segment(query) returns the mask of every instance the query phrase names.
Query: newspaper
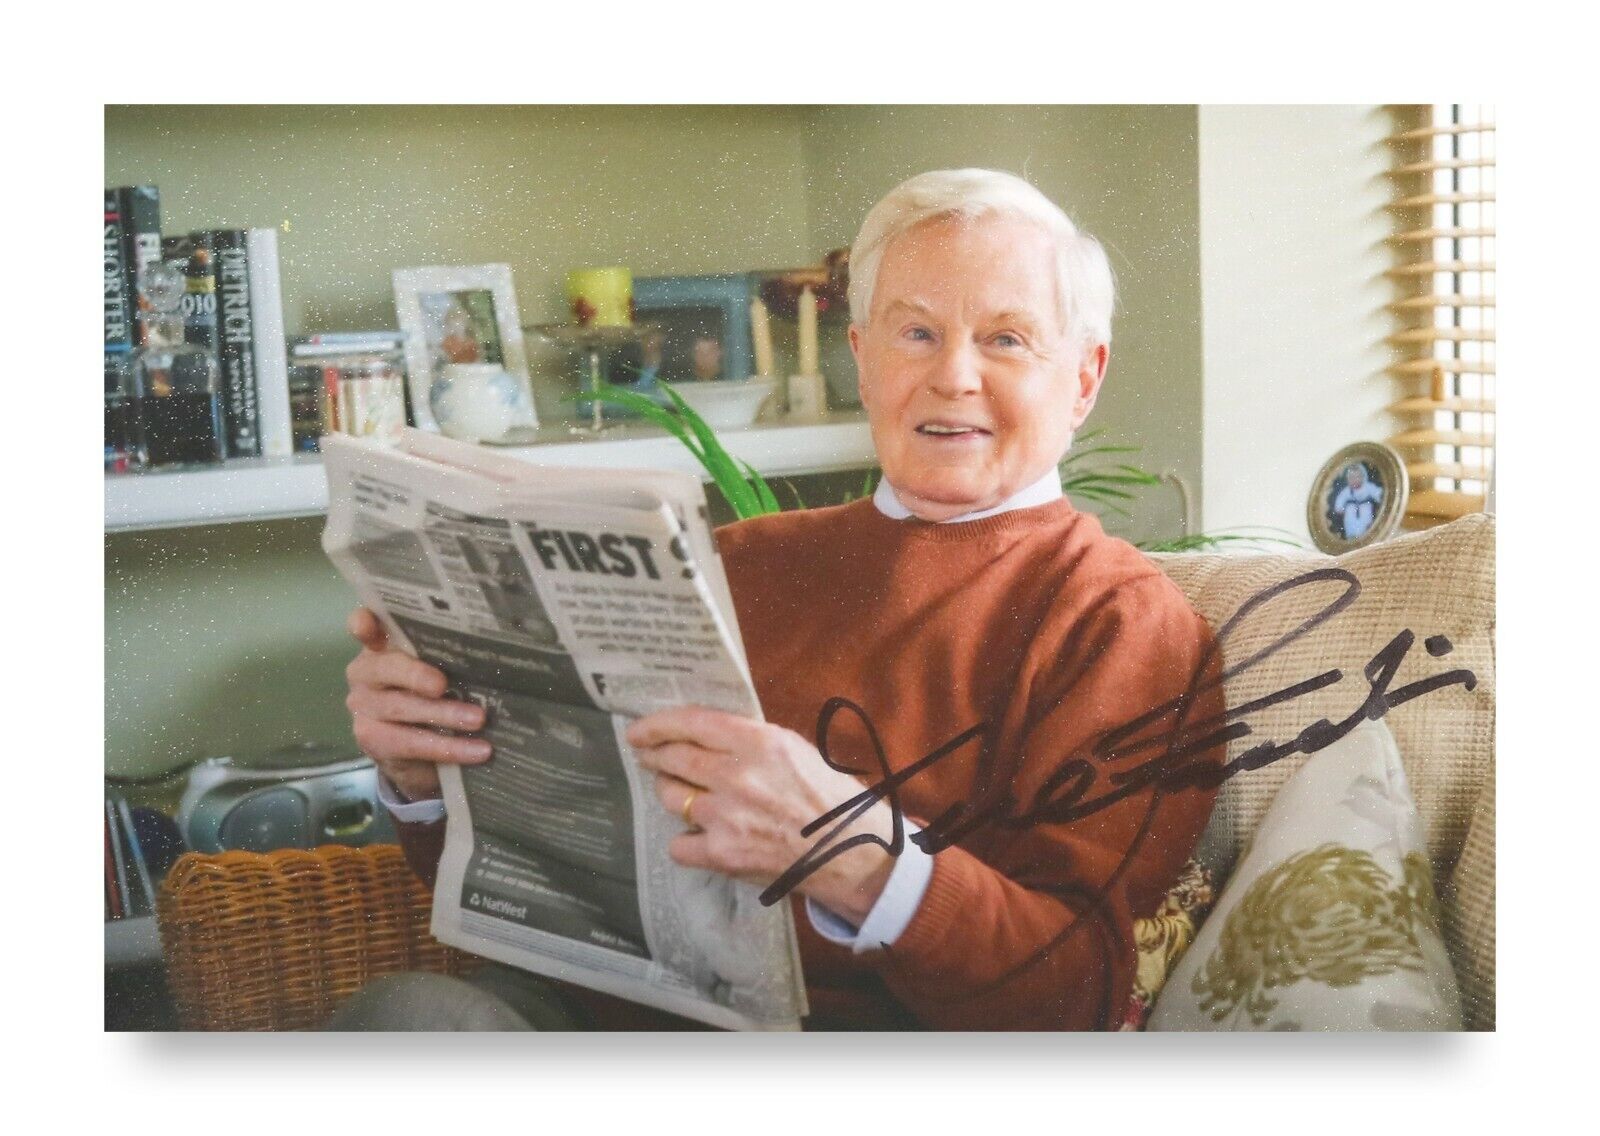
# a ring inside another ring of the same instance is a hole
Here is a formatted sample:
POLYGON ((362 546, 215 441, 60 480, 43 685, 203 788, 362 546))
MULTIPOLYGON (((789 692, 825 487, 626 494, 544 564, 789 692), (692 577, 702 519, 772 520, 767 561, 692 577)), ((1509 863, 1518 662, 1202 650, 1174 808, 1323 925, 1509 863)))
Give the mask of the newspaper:
POLYGON ((440 941, 507 964, 728 1028, 795 1029, 807 1009, 790 906, 761 906, 757 886, 673 863, 666 847, 684 823, 664 809, 623 735, 629 720, 670 706, 698 704, 754 718, 761 716, 698 479, 682 473, 544 468, 418 431, 406 430, 396 447, 339 435, 322 439, 331 502, 323 549, 398 644, 446 673, 456 694, 485 706, 493 758, 482 766, 440 766, 448 831, 434 894, 431 931, 440 941))

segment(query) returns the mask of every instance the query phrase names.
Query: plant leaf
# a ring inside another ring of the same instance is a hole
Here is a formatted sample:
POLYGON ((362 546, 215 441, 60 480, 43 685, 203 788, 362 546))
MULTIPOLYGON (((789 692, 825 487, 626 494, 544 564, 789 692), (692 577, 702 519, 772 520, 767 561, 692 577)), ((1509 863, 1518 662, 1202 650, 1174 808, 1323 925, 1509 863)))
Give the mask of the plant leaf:
POLYGON ((743 476, 734 460, 723 447, 713 431, 689 405, 669 387, 663 385, 662 389, 673 404, 677 414, 699 441, 703 451, 702 461, 740 519, 761 515, 764 511, 759 494, 743 476))

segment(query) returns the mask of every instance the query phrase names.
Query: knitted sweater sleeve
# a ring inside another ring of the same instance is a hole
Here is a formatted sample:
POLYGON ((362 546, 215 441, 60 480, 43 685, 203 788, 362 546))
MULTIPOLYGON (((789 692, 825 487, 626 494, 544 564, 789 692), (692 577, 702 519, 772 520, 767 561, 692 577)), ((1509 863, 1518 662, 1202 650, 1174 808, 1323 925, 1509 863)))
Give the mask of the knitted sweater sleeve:
MULTIPOLYGON (((1119 728, 1168 703, 1184 703, 1189 745, 1219 730, 1224 703, 1220 684, 1186 695, 1220 672, 1209 628, 1170 581, 1159 574, 1122 583, 1071 628, 1054 660, 1041 660, 1032 677, 1029 714, 1017 754, 996 756, 1018 770, 990 819, 935 854, 933 875, 918 911, 896 943, 870 956, 891 992, 924 1024, 937 1029, 1105 1029, 1118 1021, 1128 998, 1135 966, 1132 919, 1151 912, 1190 854, 1210 814, 1215 788, 1161 786, 1152 775, 1160 768, 1221 763, 1223 745, 1169 754, 1179 706, 1118 740, 1119 728)), ((967 802, 968 813, 983 812, 985 801, 967 802)))

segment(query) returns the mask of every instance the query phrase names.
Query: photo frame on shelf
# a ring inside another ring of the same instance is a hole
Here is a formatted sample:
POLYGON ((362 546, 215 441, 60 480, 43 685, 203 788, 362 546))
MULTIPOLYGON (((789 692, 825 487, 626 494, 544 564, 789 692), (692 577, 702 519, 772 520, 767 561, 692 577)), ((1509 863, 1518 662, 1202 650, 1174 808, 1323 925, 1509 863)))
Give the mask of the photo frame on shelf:
POLYGON ((537 427, 526 353, 511 268, 507 263, 469 266, 434 266, 397 269, 392 272, 397 318, 405 339, 405 355, 414 420, 420 429, 439 430, 429 395, 449 363, 483 363, 499 365, 517 381, 522 396, 513 414, 513 426, 537 427))
POLYGON ((1307 524, 1312 541, 1319 550, 1334 556, 1386 540, 1398 531, 1409 494, 1408 472, 1398 452, 1384 443, 1362 442, 1345 446, 1326 461, 1316 475, 1307 502, 1307 524))
POLYGON ((657 381, 742 380, 751 377, 754 367, 750 311, 758 279, 751 273, 693 276, 643 277, 633 280, 635 323, 649 327, 640 342, 609 353, 604 370, 610 383, 652 389, 657 381))

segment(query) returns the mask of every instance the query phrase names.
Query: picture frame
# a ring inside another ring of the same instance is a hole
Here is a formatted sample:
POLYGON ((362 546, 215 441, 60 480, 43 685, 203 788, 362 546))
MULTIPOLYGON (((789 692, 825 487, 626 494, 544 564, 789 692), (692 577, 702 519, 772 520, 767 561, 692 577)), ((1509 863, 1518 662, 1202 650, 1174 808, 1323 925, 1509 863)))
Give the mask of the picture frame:
POLYGON ((418 428, 438 432, 439 428, 429 397, 445 363, 492 363, 500 366, 517 380, 523 396, 513 415, 513 426, 536 427, 538 423, 532 395, 527 356, 511 270, 507 263, 466 266, 431 266, 396 269, 392 273, 397 319, 405 338, 405 355, 414 420, 418 428))
POLYGON ((1403 460, 1393 448, 1380 442, 1359 442, 1341 448, 1322 465, 1314 479, 1307 502, 1307 524, 1312 541, 1318 549, 1333 556, 1383 541, 1397 533, 1409 498, 1409 477, 1403 460))
POLYGON ((606 359, 608 382, 649 392, 661 381, 740 380, 749 378, 755 369, 749 307, 756 294, 757 278, 752 272, 690 276, 639 277, 633 283, 635 322, 650 329, 642 343, 611 352, 606 359))

